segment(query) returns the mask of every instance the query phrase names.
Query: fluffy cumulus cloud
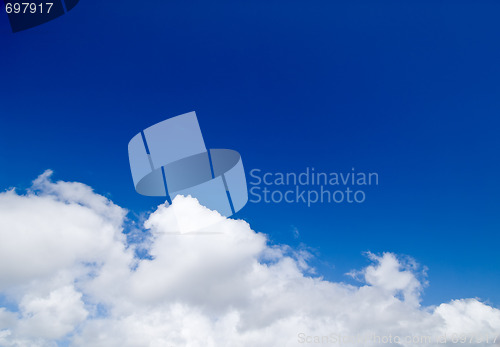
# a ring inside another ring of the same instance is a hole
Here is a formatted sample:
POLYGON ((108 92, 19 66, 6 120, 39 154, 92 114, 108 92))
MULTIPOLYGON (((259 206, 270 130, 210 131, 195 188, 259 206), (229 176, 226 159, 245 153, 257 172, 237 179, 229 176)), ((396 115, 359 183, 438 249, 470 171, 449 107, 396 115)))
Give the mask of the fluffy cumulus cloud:
POLYGON ((265 234, 254 232, 245 221, 228 219, 201 206, 191 197, 177 197, 172 206, 160 206, 135 233, 143 234, 141 243, 131 243, 123 231, 128 227, 127 212, 84 184, 52 181, 48 171, 35 180, 31 189, 22 194, 12 190, 0 193, 0 346, 177 346, 258 347, 333 345, 342 343, 354 346, 381 345, 392 342, 403 347, 418 344, 455 345, 463 342, 490 346, 500 330, 500 311, 475 299, 454 300, 431 308, 420 305, 420 296, 425 285, 425 274, 413 260, 388 253, 378 255, 367 253, 372 264, 349 274, 361 281, 359 286, 327 281, 313 274, 304 255, 285 246, 270 246, 265 234), (137 248, 148 249, 148 257, 137 257, 137 248), (465 341, 456 341, 457 335, 470 337, 465 341))

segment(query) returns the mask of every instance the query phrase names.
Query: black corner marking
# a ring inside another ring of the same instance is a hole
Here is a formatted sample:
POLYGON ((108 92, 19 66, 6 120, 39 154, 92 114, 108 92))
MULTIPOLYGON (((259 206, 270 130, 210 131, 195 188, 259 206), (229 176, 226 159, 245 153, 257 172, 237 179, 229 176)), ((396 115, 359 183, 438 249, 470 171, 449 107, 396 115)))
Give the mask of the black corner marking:
POLYGON ((64 0, 66 6, 66 10, 69 11, 72 9, 78 4, 79 0, 64 0))

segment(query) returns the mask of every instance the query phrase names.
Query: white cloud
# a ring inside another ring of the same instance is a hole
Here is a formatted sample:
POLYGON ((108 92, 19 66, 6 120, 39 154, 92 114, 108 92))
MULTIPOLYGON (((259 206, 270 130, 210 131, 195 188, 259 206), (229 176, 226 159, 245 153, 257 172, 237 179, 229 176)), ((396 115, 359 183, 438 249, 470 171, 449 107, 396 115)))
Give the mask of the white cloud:
POLYGON ((75 326, 87 319, 88 313, 82 301, 82 293, 76 291, 74 287, 70 286, 66 286, 53 291, 46 297, 41 297, 34 295, 29 295, 24 296, 19 305, 22 318, 19 323, 18 329, 21 335, 37 338, 50 339, 60 339, 73 330, 75 326))
MULTIPOLYGON (((193 198, 177 197, 171 207, 160 206, 144 223, 152 236, 145 243, 153 259, 134 258, 134 245, 128 245, 122 232, 126 211, 80 183, 52 182, 48 171, 36 180, 31 191, 24 195, 11 191, 0 194, 0 294, 9 305, 0 309, 0 346, 52 346, 63 340, 77 346, 292 346, 316 345, 299 342, 336 334, 367 336, 439 336, 446 333, 492 336, 500 332, 500 311, 474 299, 457 300, 434 307, 421 307, 420 297, 425 285, 425 269, 421 270, 413 260, 387 253, 381 255, 367 254, 373 264, 351 274, 362 282, 358 287, 309 276, 312 272, 307 263, 310 254, 284 246, 270 246, 265 235, 254 232, 246 222, 228 219, 199 205, 193 198)), ((372 346, 369 341, 351 345, 372 346)))

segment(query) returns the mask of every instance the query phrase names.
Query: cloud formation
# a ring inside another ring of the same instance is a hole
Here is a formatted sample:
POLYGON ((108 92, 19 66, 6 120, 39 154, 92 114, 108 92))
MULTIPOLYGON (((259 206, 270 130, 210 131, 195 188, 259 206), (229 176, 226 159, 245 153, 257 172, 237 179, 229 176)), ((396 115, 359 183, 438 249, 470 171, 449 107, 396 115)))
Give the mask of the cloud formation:
POLYGON ((228 219, 199 205, 193 198, 178 196, 171 207, 161 205, 146 221, 142 229, 135 232, 148 234, 142 244, 128 243, 123 231, 127 226, 126 211, 83 184, 71 182, 52 182, 50 170, 34 181, 32 189, 23 195, 12 190, 0 194, 0 346, 205 346, 229 347, 248 346, 298 346, 331 345, 340 337, 373 338, 365 341, 349 341, 350 346, 378 345, 376 337, 400 337, 396 344, 410 346, 405 337, 432 337, 431 343, 445 334, 450 346, 452 334, 469 335, 476 344, 478 337, 491 339, 477 344, 492 346, 495 335, 500 333, 500 311, 475 299, 456 300, 433 307, 420 306, 420 297, 425 285, 425 274, 413 260, 388 253, 377 255, 368 253, 371 263, 368 267, 349 273, 361 281, 359 286, 327 281, 311 274, 305 258, 288 247, 269 245, 266 235, 253 231, 245 221, 228 219), (147 248, 151 257, 137 258, 136 247, 147 248))

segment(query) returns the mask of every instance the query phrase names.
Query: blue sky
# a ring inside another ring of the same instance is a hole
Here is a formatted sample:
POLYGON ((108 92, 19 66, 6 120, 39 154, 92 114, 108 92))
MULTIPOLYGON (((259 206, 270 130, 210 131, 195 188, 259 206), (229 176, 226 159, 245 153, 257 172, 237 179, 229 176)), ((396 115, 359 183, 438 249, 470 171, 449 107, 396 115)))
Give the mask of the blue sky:
POLYGON ((273 242, 312 247, 318 255, 315 265, 326 278, 349 280, 343 274, 368 263, 360 253, 388 251, 410 255, 429 268, 430 287, 425 292, 424 303, 431 304, 462 297, 479 297, 499 306, 500 262, 498 256, 500 149, 499 127, 500 29, 498 22, 500 4, 489 0, 474 4, 446 1, 417 4, 404 1, 367 2, 297 1, 255 1, 251 3, 182 1, 100 3, 82 0, 74 10, 50 23, 12 35, 5 15, 0 15, 1 64, 0 93, 0 115, 2 122, 0 188, 25 187, 46 169, 53 169, 57 179, 83 182, 136 214, 153 209, 162 200, 143 197, 134 192, 127 156, 127 142, 139 131, 170 116, 196 110, 208 148, 232 148, 241 153, 247 173, 254 168, 277 172, 301 172, 308 166, 324 172, 357 170, 380 173, 380 185, 370 191, 362 205, 333 205, 249 204, 235 216, 249 221, 254 229, 268 234, 273 242), (293 229, 298 228, 301 237, 295 239, 293 229))

